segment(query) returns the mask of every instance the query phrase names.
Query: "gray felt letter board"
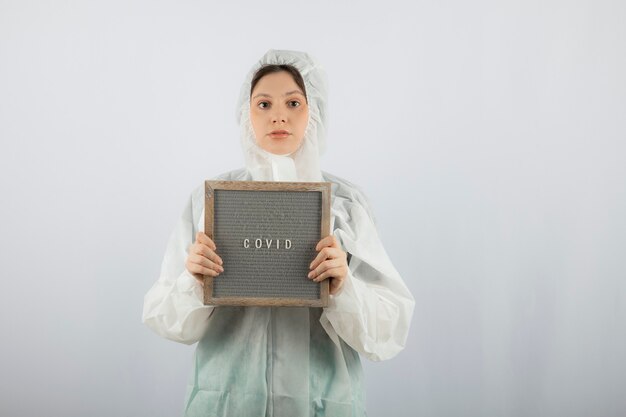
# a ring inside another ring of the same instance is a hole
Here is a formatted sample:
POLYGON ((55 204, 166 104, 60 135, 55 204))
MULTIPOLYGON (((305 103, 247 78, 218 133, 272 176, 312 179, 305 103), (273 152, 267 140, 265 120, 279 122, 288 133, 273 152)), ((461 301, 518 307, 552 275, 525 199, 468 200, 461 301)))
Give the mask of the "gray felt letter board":
POLYGON ((331 184, 327 182, 272 182, 250 181, 205 181, 205 233, 216 243, 216 252, 223 260, 224 271, 216 278, 204 276, 204 304, 209 305, 269 306, 302 306, 325 307, 328 303, 328 280, 316 284, 308 278, 309 265, 317 255, 315 247, 320 240, 330 234, 330 202, 331 184))

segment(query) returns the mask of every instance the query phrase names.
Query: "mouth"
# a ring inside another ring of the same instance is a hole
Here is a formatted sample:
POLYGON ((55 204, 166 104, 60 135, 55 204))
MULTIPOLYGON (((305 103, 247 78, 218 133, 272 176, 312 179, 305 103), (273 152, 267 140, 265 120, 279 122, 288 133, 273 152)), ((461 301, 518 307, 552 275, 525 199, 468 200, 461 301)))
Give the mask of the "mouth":
POLYGON ((269 133, 269 136, 273 138, 283 138, 289 136, 290 134, 288 131, 284 130, 276 130, 269 133))

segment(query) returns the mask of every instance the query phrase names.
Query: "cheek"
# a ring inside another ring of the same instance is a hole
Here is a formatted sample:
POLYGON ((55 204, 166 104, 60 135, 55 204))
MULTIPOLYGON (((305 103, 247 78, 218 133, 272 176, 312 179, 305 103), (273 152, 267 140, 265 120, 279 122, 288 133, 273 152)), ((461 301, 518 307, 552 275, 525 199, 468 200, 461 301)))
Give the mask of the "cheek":
POLYGON ((250 113, 250 120, 252 128, 256 137, 258 138, 259 131, 260 125, 260 121, 258 115, 256 115, 252 110, 250 113))
POLYGON ((256 124, 258 120, 258 117, 254 111, 255 110, 251 109, 249 114, 250 120, 253 125, 257 125, 256 124))
POLYGON ((299 121, 299 123, 300 127, 303 132, 305 131, 308 124, 309 118, 308 108, 305 112, 304 110, 300 116, 299 121))

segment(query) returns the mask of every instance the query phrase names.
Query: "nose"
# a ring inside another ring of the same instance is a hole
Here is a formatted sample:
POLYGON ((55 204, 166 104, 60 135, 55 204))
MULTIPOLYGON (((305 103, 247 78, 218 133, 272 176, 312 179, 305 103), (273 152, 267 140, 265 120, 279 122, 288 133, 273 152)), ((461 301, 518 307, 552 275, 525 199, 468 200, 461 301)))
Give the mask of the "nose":
POLYGON ((272 124, 282 123, 286 123, 286 117, 283 112, 277 111, 276 111, 272 114, 271 119, 272 124))

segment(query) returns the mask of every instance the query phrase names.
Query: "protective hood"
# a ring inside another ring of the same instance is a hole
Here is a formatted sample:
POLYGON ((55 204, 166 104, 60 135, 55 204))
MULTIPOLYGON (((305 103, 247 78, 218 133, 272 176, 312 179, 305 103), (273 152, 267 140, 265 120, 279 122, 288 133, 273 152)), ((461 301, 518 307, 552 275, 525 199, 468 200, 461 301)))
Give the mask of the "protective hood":
POLYGON ((247 169, 255 181, 323 181, 319 163, 319 159, 324 149, 325 143, 327 104, 327 80, 325 70, 308 54, 303 52, 283 50, 269 50, 250 70, 241 88, 239 99, 237 105, 237 121, 240 127, 241 143, 247 169), (257 145, 250 117, 250 95, 252 78, 258 69, 267 64, 289 64, 295 67, 301 74, 304 80, 309 111, 309 117, 303 141, 300 147, 290 155, 285 156, 271 154, 257 145))

